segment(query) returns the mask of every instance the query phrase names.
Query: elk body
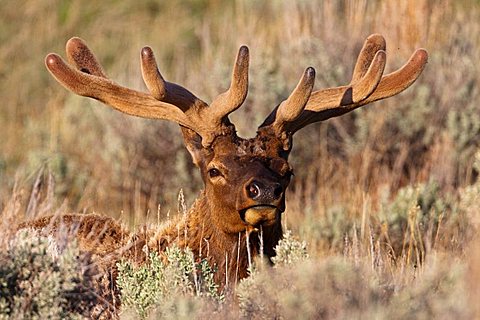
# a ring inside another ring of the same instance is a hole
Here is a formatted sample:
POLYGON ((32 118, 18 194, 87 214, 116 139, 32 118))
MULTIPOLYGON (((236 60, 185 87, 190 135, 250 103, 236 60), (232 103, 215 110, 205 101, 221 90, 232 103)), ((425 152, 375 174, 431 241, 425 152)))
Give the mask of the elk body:
POLYGON ((313 91, 315 70, 310 67, 306 69, 298 84, 289 97, 275 108, 258 129, 256 137, 247 140, 237 136, 234 125, 228 120, 228 115, 240 107, 247 96, 249 55, 248 47, 242 46, 238 52, 229 89, 215 98, 209 105, 181 86, 165 81, 158 69, 152 50, 148 46, 141 50, 141 67, 148 94, 123 87, 108 79, 97 59, 81 39, 73 38, 67 42, 66 51, 69 64, 56 54, 46 56, 46 66, 57 81, 74 93, 96 99, 122 112, 139 117, 170 120, 180 125, 185 145, 200 170, 205 187, 187 214, 179 217, 161 228, 145 228, 132 235, 113 219, 96 215, 73 214, 55 217, 45 217, 24 223, 21 227, 31 227, 51 234, 63 228, 76 229, 76 237, 81 249, 91 254, 105 267, 104 272, 111 272, 110 280, 115 278, 115 262, 121 259, 131 259, 140 263, 145 259, 145 248, 161 252, 173 243, 190 248, 196 257, 207 257, 208 261, 218 269, 215 280, 221 287, 228 286, 247 276, 248 257, 257 255, 261 249, 268 258, 275 255, 274 248, 282 236, 281 216, 285 209, 285 193, 293 173, 288 161, 294 133, 307 125, 342 115, 366 104, 398 94, 409 86, 418 78, 427 62, 427 51, 418 49, 401 69, 383 76, 386 61, 385 42, 382 36, 374 34, 368 37, 358 57, 350 85, 313 91), (262 249, 260 243, 260 232, 262 237, 262 249))

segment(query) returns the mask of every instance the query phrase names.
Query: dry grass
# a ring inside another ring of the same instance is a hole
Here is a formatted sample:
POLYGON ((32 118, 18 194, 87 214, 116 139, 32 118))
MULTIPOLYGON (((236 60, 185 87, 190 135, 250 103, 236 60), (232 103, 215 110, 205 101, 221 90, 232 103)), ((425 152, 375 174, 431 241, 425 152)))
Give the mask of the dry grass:
POLYGON ((339 119, 311 126, 296 135, 291 161, 296 175, 287 198, 286 225, 308 244, 311 260, 294 268, 279 268, 271 282, 259 276, 263 292, 279 289, 271 284, 286 278, 299 284, 306 301, 285 301, 280 294, 267 303, 265 317, 279 313, 286 316, 300 303, 309 317, 342 318, 351 316, 384 318, 394 309, 396 318, 425 318, 478 317, 478 283, 480 261, 476 241, 470 240, 478 223, 479 188, 474 156, 480 147, 479 67, 480 47, 480 3, 476 1, 391 0, 377 1, 253 1, 189 0, 162 2, 104 1, 93 4, 76 0, 0 1, 0 72, 2 105, 0 112, 0 209, 2 213, 1 242, 5 243, 11 222, 43 212, 95 211, 124 218, 130 225, 176 212, 178 190, 182 187, 189 203, 196 195, 202 184, 184 148, 176 125, 126 117, 92 101, 69 94, 48 75, 42 61, 51 50, 62 54, 65 41, 74 34, 83 37, 96 52, 111 77, 128 86, 142 89, 138 53, 145 43, 154 48, 162 71, 169 80, 181 83, 207 101, 226 88, 233 58, 240 43, 249 45, 252 55, 250 92, 244 107, 232 117, 242 136, 252 136, 257 126, 275 105, 287 96, 305 67, 313 65, 317 70, 316 88, 347 84, 358 52, 366 36, 377 31, 387 38, 388 71, 399 67, 418 46, 429 50, 429 64, 420 79, 406 92, 339 119), (331 291, 335 286, 320 274, 335 276, 339 268, 339 291, 331 291), (353 310, 349 297, 360 299, 353 310), (318 269, 311 261, 321 261, 318 269))

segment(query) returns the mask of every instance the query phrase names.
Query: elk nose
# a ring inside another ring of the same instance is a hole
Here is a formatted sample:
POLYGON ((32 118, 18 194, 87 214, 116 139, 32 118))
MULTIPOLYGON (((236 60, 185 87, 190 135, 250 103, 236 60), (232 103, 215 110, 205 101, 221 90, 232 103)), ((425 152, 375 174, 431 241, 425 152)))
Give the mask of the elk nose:
POLYGON ((247 194, 252 200, 261 201, 268 201, 277 200, 282 195, 283 191, 283 187, 278 183, 271 183, 267 185, 257 180, 253 180, 253 181, 249 183, 246 187, 247 194))
POLYGON ((277 199, 282 195, 283 191, 283 187, 279 183, 275 183, 273 187, 273 194, 275 198, 276 199, 277 199))

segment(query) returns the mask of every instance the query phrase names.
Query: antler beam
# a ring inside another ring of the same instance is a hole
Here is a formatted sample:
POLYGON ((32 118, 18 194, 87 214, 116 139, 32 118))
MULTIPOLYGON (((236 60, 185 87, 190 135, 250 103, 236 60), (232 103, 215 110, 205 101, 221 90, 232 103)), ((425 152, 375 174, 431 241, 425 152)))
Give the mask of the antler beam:
POLYGON ((381 35, 375 34, 368 37, 359 55, 350 84, 346 86, 324 89, 313 92, 300 115, 293 120, 287 121, 278 116, 278 107, 269 115, 260 127, 271 126, 292 134, 311 123, 322 121, 344 114, 369 103, 395 95, 406 89, 416 80, 423 70, 428 60, 428 55, 425 49, 418 49, 404 66, 398 70, 383 77, 386 60, 385 41, 381 35))
POLYGON ((47 68, 58 82, 76 94, 96 99, 124 113, 145 118, 170 120, 197 133, 202 139, 202 144, 206 147, 212 143, 216 136, 234 132, 234 128, 228 119, 229 114, 240 107, 246 97, 248 90, 248 75, 249 55, 248 48, 244 46, 240 48, 234 68, 231 85, 227 91, 215 98, 210 107, 185 88, 177 84, 165 81, 158 69, 153 50, 149 47, 144 47, 141 52, 141 61, 142 75, 150 94, 145 93, 124 87, 107 78, 106 74, 95 56, 82 39, 74 37, 67 42, 66 49, 67 57, 71 65, 67 64, 61 57, 53 53, 47 55, 45 62, 47 68))
POLYGON ((128 114, 146 118, 171 120, 185 127, 195 130, 195 127, 191 120, 176 106, 171 104, 159 101, 152 96, 145 93, 130 89, 119 85, 107 78, 101 66, 94 55, 86 45, 80 38, 73 38, 68 41, 66 46, 67 56, 69 60, 75 68, 73 68, 64 61, 61 57, 54 53, 47 55, 45 62, 48 69, 58 82, 76 94, 96 99, 120 111, 128 114))
MULTIPOLYGON (((229 89, 215 98, 209 106, 185 88, 177 84, 165 81, 158 68, 152 49, 145 46, 141 52, 141 63, 142 75, 150 94, 144 93, 121 86, 108 79, 101 65, 81 38, 72 38, 67 42, 66 49, 70 66, 57 54, 49 54, 46 59, 46 66, 56 79, 68 89, 80 95, 95 98, 127 114, 148 118, 170 120, 192 130, 200 136, 204 147, 209 147, 217 135, 234 134, 235 130, 227 116, 242 105, 248 93, 248 78, 249 52, 247 47, 242 46, 238 52, 229 89)), ((409 87, 420 75, 428 60, 428 53, 423 49, 418 49, 404 66, 395 72, 383 76, 386 61, 385 40, 381 35, 374 34, 368 37, 360 53, 349 85, 324 89, 312 92, 314 82, 315 72, 313 68, 308 68, 297 86, 288 99, 275 108, 259 128, 272 127, 278 136, 291 135, 308 124, 339 116, 371 102, 395 95, 409 87)))

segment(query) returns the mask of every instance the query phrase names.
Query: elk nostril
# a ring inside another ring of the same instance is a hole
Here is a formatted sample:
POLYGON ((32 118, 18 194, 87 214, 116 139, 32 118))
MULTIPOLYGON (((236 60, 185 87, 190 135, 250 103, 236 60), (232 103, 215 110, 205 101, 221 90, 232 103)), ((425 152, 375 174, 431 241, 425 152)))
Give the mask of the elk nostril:
POLYGON ((274 189, 274 194, 275 198, 279 198, 282 194, 283 193, 283 189, 281 185, 282 184, 275 184, 274 189))
POLYGON ((247 193, 249 197, 253 199, 257 198, 260 194, 260 188, 256 182, 255 181, 251 183, 247 186, 247 193))

